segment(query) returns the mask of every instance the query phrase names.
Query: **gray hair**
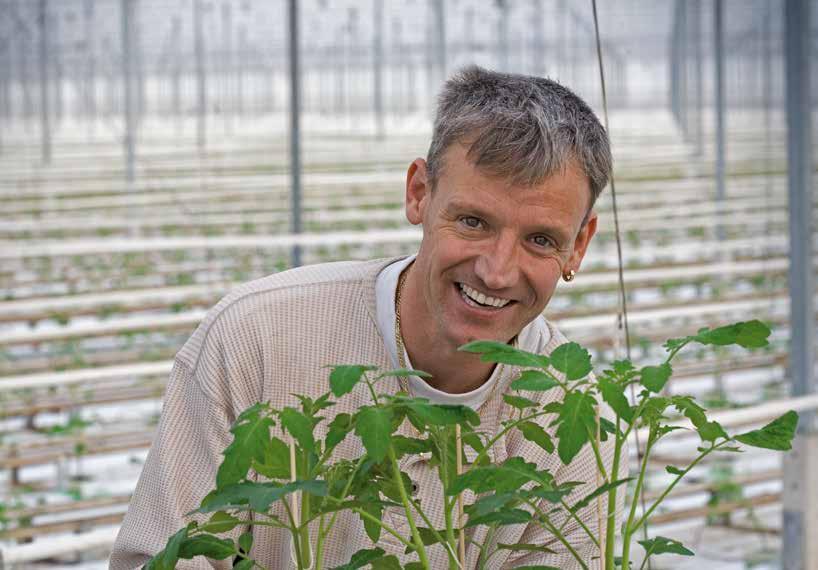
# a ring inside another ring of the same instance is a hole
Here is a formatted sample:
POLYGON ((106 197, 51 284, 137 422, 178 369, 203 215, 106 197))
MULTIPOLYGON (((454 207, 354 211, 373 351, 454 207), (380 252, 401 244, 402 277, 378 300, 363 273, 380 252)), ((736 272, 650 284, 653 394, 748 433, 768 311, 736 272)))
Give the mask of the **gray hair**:
POLYGON ((469 146, 467 157, 480 169, 492 175, 508 178, 516 185, 533 186, 566 167, 574 158, 590 182, 592 207, 608 181, 613 166, 608 135, 589 106, 573 92, 551 79, 490 71, 473 65, 464 68, 447 80, 439 97, 433 135, 427 158, 427 168, 430 185, 434 188, 443 167, 443 155, 453 143, 463 143, 469 146))

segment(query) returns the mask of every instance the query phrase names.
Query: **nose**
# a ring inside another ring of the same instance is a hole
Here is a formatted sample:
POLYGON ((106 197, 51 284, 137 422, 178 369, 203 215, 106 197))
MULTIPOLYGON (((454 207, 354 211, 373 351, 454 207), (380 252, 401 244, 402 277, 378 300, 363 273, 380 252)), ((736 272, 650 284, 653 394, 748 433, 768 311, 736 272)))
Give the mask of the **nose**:
POLYGON ((495 239, 482 243, 483 250, 477 258, 475 265, 475 274, 489 289, 497 291, 509 288, 516 284, 519 278, 518 247, 516 238, 510 234, 500 234, 495 239))

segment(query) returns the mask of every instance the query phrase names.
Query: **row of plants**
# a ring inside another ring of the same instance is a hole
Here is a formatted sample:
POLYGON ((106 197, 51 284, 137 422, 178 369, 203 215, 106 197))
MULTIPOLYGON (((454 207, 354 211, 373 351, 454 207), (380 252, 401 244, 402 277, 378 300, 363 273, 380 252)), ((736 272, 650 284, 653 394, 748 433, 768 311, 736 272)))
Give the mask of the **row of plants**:
POLYGON ((651 557, 669 553, 692 557, 693 552, 675 539, 659 536, 637 540, 637 533, 648 524, 653 513, 688 474, 712 454, 742 453, 742 446, 789 451, 798 420, 796 412, 788 412, 759 429, 731 435, 719 423, 708 418, 705 409, 690 396, 662 395, 677 355, 687 346, 760 348, 766 345, 771 330, 758 320, 711 329, 665 342, 666 357, 658 364, 638 367, 622 359, 594 375, 590 352, 575 343, 564 344, 547 356, 526 352, 501 343, 480 341, 460 347, 485 361, 520 367, 520 372, 503 398, 513 413, 494 434, 482 431, 479 416, 469 407, 431 404, 428 400, 382 389, 395 378, 423 372, 404 370, 379 371, 368 365, 336 365, 329 374, 329 390, 316 399, 298 395, 299 406, 278 409, 261 402, 242 412, 232 427, 233 439, 218 470, 214 488, 188 516, 198 517, 174 534, 145 567, 154 570, 174 568, 181 561, 199 556, 232 561, 235 569, 265 568, 253 556, 253 527, 268 526, 286 531, 292 540, 294 564, 299 569, 324 569, 324 548, 341 511, 359 516, 371 544, 334 569, 429 569, 432 548, 444 553, 450 570, 462 568, 465 543, 479 551, 477 569, 489 568, 492 559, 500 553, 567 553, 585 570, 593 563, 581 555, 565 535, 567 523, 577 523, 602 558, 604 569, 635 568, 634 541, 644 549, 642 568, 651 557), (676 420, 685 417, 700 439, 696 455, 686 466, 666 465, 670 482, 642 511, 632 497, 618 521, 615 512, 626 484, 633 481, 635 498, 643 491, 653 449, 669 434, 686 428, 676 420), (568 466, 583 449, 594 457, 602 482, 556 480, 554 473, 517 456, 495 465, 489 450, 509 432, 516 432, 568 466), (422 504, 410 493, 411 481, 399 467, 402 457, 431 453, 431 464, 441 484, 444 525, 436 527, 422 504), (503 526, 535 525, 553 537, 553 544, 499 544, 494 538, 503 526), (647 431, 646 445, 636 472, 623 479, 626 443, 636 430, 647 431), (339 399, 355 390, 366 390, 371 402, 350 413, 326 414, 339 399), (334 452, 347 437, 359 437, 362 451, 360 457, 336 457, 334 452), (400 508, 405 514, 410 531, 403 533, 382 518, 386 508, 400 508), (604 502, 605 522, 599 530, 584 517, 583 510, 598 501, 604 502), (389 534, 406 547, 402 558, 377 546, 383 534, 389 534), (593 491, 578 497, 573 491, 582 483, 592 483, 593 491), (560 396, 543 405, 540 393, 556 390, 560 396), (416 437, 399 434, 404 423, 411 424, 416 437), (603 444, 613 451, 610 463, 603 460, 603 444), (467 530, 485 526, 486 532, 468 535, 467 530), (239 537, 219 536, 239 528, 239 537), (611 409, 612 420, 599 410, 611 409), (465 495, 476 499, 462 506, 465 495))

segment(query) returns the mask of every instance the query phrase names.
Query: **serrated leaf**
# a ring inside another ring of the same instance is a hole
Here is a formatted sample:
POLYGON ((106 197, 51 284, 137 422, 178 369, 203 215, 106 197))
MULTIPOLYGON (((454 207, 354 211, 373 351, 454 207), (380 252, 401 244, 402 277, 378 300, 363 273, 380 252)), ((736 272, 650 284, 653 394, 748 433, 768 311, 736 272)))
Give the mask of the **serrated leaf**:
POLYGON ((669 379, 672 374, 672 368, 670 364, 666 362, 658 366, 646 366, 642 368, 640 373, 642 385, 652 392, 657 393, 661 391, 669 379))
POLYGON ((258 512, 266 512, 271 504, 293 492, 302 490, 313 495, 325 496, 327 492, 327 486, 325 481, 313 480, 303 480, 282 485, 275 483, 244 482, 227 486, 209 493, 203 500, 200 508, 196 512, 208 513, 223 509, 227 507, 241 507, 247 505, 251 509, 258 512))
POLYGON ((280 423, 305 451, 315 451, 315 442, 313 432, 313 421, 296 409, 289 407, 285 407, 280 414, 280 423))
POLYGON ((236 526, 243 523, 243 521, 225 512, 220 511, 213 514, 207 522, 200 527, 205 531, 216 534, 230 531, 236 526))
POLYGON ((245 478, 253 460, 263 461, 266 448, 270 439, 270 429, 274 424, 273 420, 263 413, 263 408, 257 404, 242 413, 230 429, 233 434, 233 440, 223 452, 224 458, 217 472, 216 479, 216 486, 220 487, 238 482, 245 478))
POLYGON ((555 447, 552 439, 548 433, 538 424, 532 421, 528 421, 518 425, 518 428, 525 439, 534 443, 543 449, 548 453, 553 453, 555 447))
POLYGON ((497 549, 502 550, 507 550, 515 552, 538 552, 546 554, 553 554, 557 553, 553 550, 541 545, 523 543, 511 544, 497 543, 497 549))
POLYGON ((536 402, 524 397, 516 396, 509 394, 503 394, 503 400, 508 404, 514 408, 524 410, 531 407, 537 407, 539 404, 536 402))
POLYGON ((363 549, 359 550, 352 555, 349 563, 341 566, 334 567, 333 570, 357 570, 384 556, 385 552, 382 548, 374 548, 372 549, 363 549))
POLYGON ((349 413, 338 413, 329 425, 329 429, 325 441, 327 449, 331 449, 337 446, 342 441, 354 427, 353 418, 349 413))
POLYGON ((600 496, 617 487, 634 479, 633 477, 630 477, 606 483, 598 487, 573 505, 569 509, 572 513, 576 513, 579 510, 587 506, 595 499, 600 496))
POLYGON ((252 531, 248 531, 240 535, 238 542, 240 548, 246 553, 250 553, 253 543, 253 535, 252 531))
POLYGON ((798 414, 791 410, 766 425, 758 430, 754 430, 735 436, 734 439, 748 446, 784 451, 790 450, 797 426, 798 422, 798 414))
POLYGON ((253 461, 252 466, 255 471, 261 475, 270 479, 289 479, 291 475, 289 449, 288 445, 278 438, 271 438, 264 453, 263 462, 253 461))
POLYGON ((377 378, 393 377, 400 378, 406 378, 414 376, 422 378, 432 378, 432 375, 426 372, 420 370, 400 368, 401 369, 397 369, 389 370, 378 375, 377 378))
POLYGON ((559 385, 556 380, 544 372, 536 370, 523 370, 520 375, 519 378, 513 381, 510 386, 512 390, 531 391, 547 391, 559 385))
POLYGON ((180 546, 178 554, 179 558, 186 559, 191 559, 196 556, 204 556, 216 560, 221 560, 239 554, 232 540, 226 539, 221 539, 211 535, 204 534, 192 537, 188 537, 180 546))
POLYGON ((713 329, 703 329, 693 336, 692 340, 701 344, 709 345, 724 346, 736 344, 745 348, 759 348, 767 345, 771 330, 767 325, 758 320, 753 320, 720 327, 713 329))
POLYGON ((557 419, 558 425, 556 433, 558 440, 557 450, 563 464, 568 465, 589 440, 589 433, 596 433, 594 401, 590 395, 576 391, 568 394, 565 398, 557 419))
POLYGON ((669 553, 686 556, 692 556, 695 554, 685 547, 681 542, 661 536, 658 536, 652 539, 642 540, 637 542, 646 550, 646 557, 648 556, 669 553))
MULTIPOLYGON (((445 529, 439 531, 435 534, 429 527, 417 527, 418 533, 424 546, 429 546, 440 543, 442 539, 445 541, 446 532, 445 529)), ((409 554, 417 549, 411 544, 405 548, 404 553, 409 554)))
POLYGON ((589 352, 578 344, 573 342, 569 342, 561 345, 554 349, 550 355, 551 365, 556 369, 564 374, 569 381, 577 380, 586 377, 592 370, 591 357, 589 352))
POLYGON ((169 539, 164 549, 155 557, 161 568, 165 568, 170 569, 175 568, 179 557, 179 551, 181 546, 188 537, 188 528, 186 527, 181 529, 169 539))
POLYGON ((465 527, 494 524, 498 526, 520 524, 526 524, 531 521, 532 516, 530 512, 520 509, 510 509, 508 510, 498 511, 477 517, 470 517, 465 527))
POLYGON ((360 438, 369 455, 374 461, 379 462, 385 458, 388 450, 390 436, 392 432, 392 415, 390 409, 371 406, 364 406, 357 412, 355 422, 355 432, 360 438))
POLYGON ((477 425, 481 422, 479 415, 470 406, 433 404, 419 398, 405 399, 405 406, 410 412, 410 416, 413 415, 426 424, 442 426, 467 423, 473 425, 477 425))
POLYGON ((670 474, 679 476, 684 474, 685 473, 684 469, 682 469, 672 465, 669 465, 665 467, 665 471, 670 474))
POLYGON ((715 421, 707 421, 704 409, 689 396, 673 396, 671 400, 676 408, 691 420, 702 441, 708 441, 712 442, 720 438, 727 438, 728 436, 719 423, 715 421))
POLYGON ((547 367, 549 363, 549 358, 543 355, 533 353, 521 350, 507 344, 493 341, 474 341, 457 348, 461 351, 481 354, 481 360, 485 362, 492 362, 525 367, 542 368, 547 367))
POLYGON ((403 570, 398 559, 395 555, 389 555, 382 558, 376 560, 372 562, 371 566, 371 570, 403 570))
POLYGON ((599 388, 603 399, 617 414, 628 422, 631 422, 633 418, 633 411, 624 392, 624 387, 601 377, 598 382, 599 388))
POLYGON ((233 565, 232 568, 234 570, 252 570, 255 566, 255 562, 251 559, 243 559, 233 565))
POLYGON ((340 365, 332 367, 329 380, 331 391, 335 397, 340 397, 352 391, 367 371, 376 370, 375 366, 353 365, 340 365))
POLYGON ((514 491, 527 482, 532 481, 545 486, 550 486, 553 481, 551 474, 545 471, 538 471, 535 464, 526 462, 522 457, 513 457, 498 465, 491 465, 483 467, 474 467, 455 479, 446 491, 449 496, 458 494, 468 488, 477 493, 482 493, 492 491, 499 494, 510 491, 514 491))
POLYGON ((416 455, 422 453, 431 451, 432 442, 428 440, 410 438, 400 435, 392 435, 392 442, 396 457, 398 460, 407 454, 416 455))
MULTIPOLYGON (((370 515, 374 516, 378 521, 382 521, 383 506, 380 500, 380 495, 376 486, 365 486, 355 498, 361 502, 361 508, 370 515)), ((382 527, 377 523, 366 517, 359 515, 363 523, 366 534, 373 543, 377 543, 380 537, 382 527)))

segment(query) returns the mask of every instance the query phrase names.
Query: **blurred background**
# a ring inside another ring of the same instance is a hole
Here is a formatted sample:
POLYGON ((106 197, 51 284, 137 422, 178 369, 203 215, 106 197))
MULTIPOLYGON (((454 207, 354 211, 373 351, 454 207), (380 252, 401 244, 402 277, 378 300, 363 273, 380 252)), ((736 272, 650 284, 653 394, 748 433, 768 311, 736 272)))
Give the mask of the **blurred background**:
MULTIPOLYGON (((367 259, 415 252, 421 235, 402 216, 403 181, 409 161, 427 153, 436 93, 445 77, 466 64, 551 77, 577 91, 603 118, 603 100, 592 3, 561 0, 336 0, 301 0, 294 15, 285 0, 0 0, 0 527, 3 562, 9 568, 102 568, 150 445, 173 356, 211 306, 236 284, 301 264, 344 259, 367 259)), ((807 0, 604 0, 597 8, 614 158, 621 256, 620 260, 610 187, 599 200, 600 230, 575 282, 561 285, 546 313, 568 336, 590 348, 600 364, 630 355, 636 362, 657 363, 663 340, 708 326, 759 317, 775 328, 770 347, 752 353, 693 349, 679 359, 667 393, 688 393, 701 399, 731 431, 754 427, 791 408, 804 416, 798 451, 787 457, 758 449, 702 463, 655 516, 649 532, 679 539, 698 554, 693 561, 671 557, 654 559, 653 568, 818 568, 818 447, 810 411, 818 406, 815 393, 815 153, 812 143, 818 75, 818 2, 807 0), (623 271, 629 335, 625 336, 619 270, 623 271)), ((669 480, 663 466, 692 460, 698 439, 684 432, 662 445, 648 477, 647 501, 669 480)))

